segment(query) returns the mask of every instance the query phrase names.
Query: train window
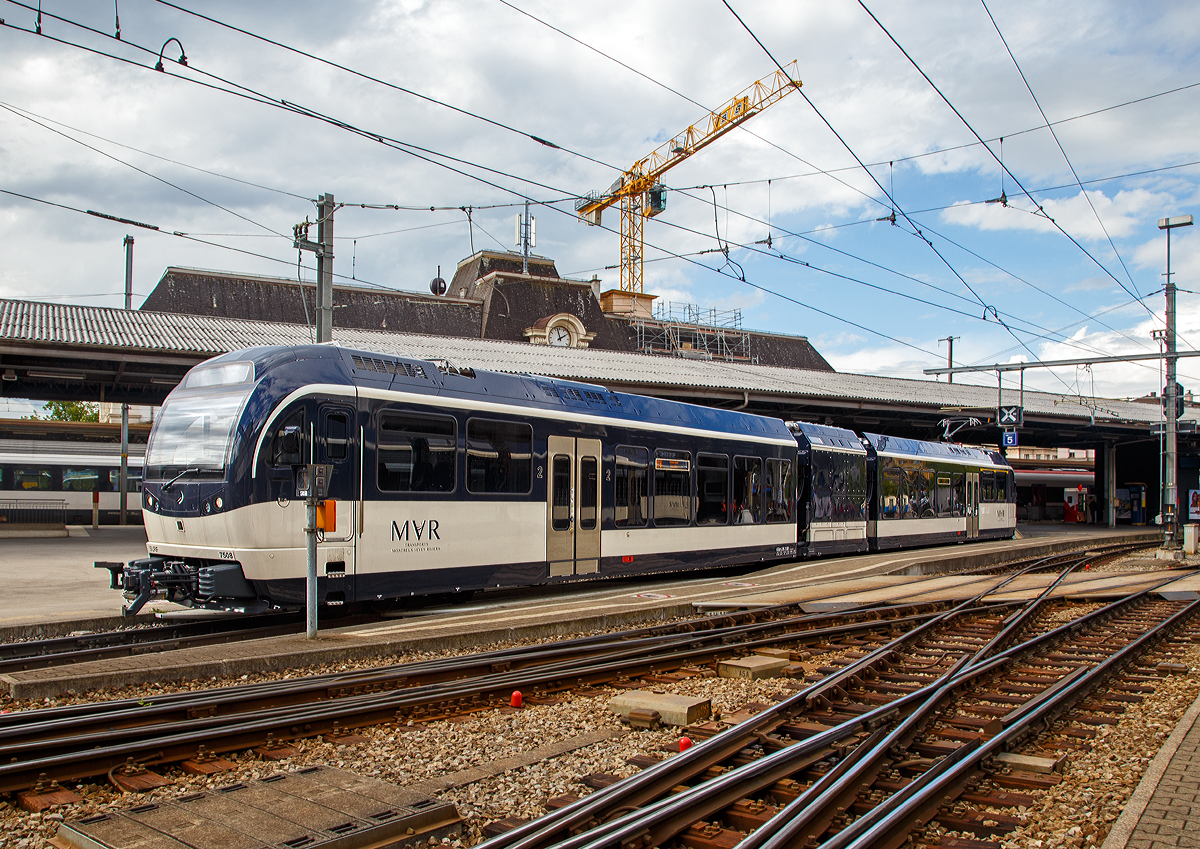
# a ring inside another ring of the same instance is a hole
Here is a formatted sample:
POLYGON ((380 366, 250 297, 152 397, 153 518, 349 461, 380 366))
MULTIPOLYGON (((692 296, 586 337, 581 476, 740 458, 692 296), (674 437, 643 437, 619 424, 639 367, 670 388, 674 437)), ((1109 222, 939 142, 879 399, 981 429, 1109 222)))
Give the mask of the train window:
POLYGON ((936 516, 936 493, 935 474, 933 470, 927 467, 922 467, 918 472, 916 509, 913 514, 919 518, 932 518, 936 516))
POLYGON ((467 424, 467 490, 473 493, 527 493, 531 491, 532 471, 532 427, 526 424, 470 419, 467 424))
POLYGON ((378 449, 377 478, 380 491, 433 492, 451 492, 455 489, 456 422, 453 418, 429 416, 395 412, 384 412, 380 415, 377 435, 378 449))
POLYGON ((551 521, 552 531, 565 531, 570 529, 571 521, 570 517, 571 463, 571 456, 559 454, 553 456, 551 463, 552 509, 551 521))
POLYGON ((697 524, 716 524, 723 525, 728 523, 729 472, 728 457, 724 455, 699 454, 697 458, 697 524))
POLYGON ((848 459, 850 464, 848 495, 848 503, 851 521, 865 521, 867 517, 868 482, 866 460, 866 455, 849 455, 848 459))
POLYGON ((989 470, 982 470, 980 474, 981 501, 986 502, 993 502, 997 500, 996 495, 996 476, 994 472, 989 470))
POLYGON ((766 463, 766 482, 767 522, 790 522, 792 518, 792 465, 790 460, 776 459, 768 459, 766 463))
POLYGON ((52 489, 53 476, 51 470, 46 468, 26 468, 16 467, 14 471, 14 481, 13 488, 18 491, 41 490, 48 490, 52 489))
POLYGON ((920 518, 922 494, 921 490, 922 482, 920 471, 916 466, 915 462, 911 461, 909 467, 905 468, 905 481, 906 501, 902 518, 911 519, 920 518))
POLYGON ((598 476, 597 461, 595 457, 588 456, 580 458, 580 485, 578 529, 586 531, 595 529, 597 525, 598 509, 597 499, 598 489, 598 476))
POLYGON ((655 454, 654 493, 654 522, 656 526, 673 526, 690 524, 692 516, 692 472, 690 456, 688 452, 657 450, 655 454))
POLYGON ((618 445, 615 452, 614 489, 614 519, 617 527, 644 527, 647 521, 648 469, 648 449, 618 445))
POLYGON ((951 487, 951 475, 944 472, 936 472, 935 507, 938 517, 949 517, 953 515, 953 491, 951 487))
POLYGON ((302 434, 306 432, 304 424, 304 412, 301 408, 286 418, 281 420, 276 424, 272 442, 271 459, 271 465, 277 467, 289 464, 283 461, 283 434, 286 429, 292 427, 297 427, 302 434))
MULTIPOLYGON (((739 456, 734 458, 733 496, 734 504, 734 524, 750 524, 759 522, 761 514, 761 462, 760 458, 739 456)), ((819 501, 816 480, 814 486, 814 493, 819 501)), ((823 484, 827 487, 827 481, 823 484)))
MULTIPOLYGON (((142 492, 142 469, 127 468, 127 492, 142 492)), ((109 471, 109 489, 105 491, 115 491, 119 492, 119 478, 120 474, 119 469, 114 469, 109 471)))
POLYGON ((224 470, 237 423, 249 394, 249 386, 235 392, 172 394, 162 407, 154 427, 145 458, 145 463, 151 477, 171 477, 187 468, 194 468, 203 473, 218 473, 224 470))
POLYGON ((900 518, 904 499, 904 477, 901 469, 895 467, 893 458, 885 457, 879 459, 883 466, 881 475, 880 496, 880 505, 883 518, 888 519, 900 518))
POLYGON ((327 459, 334 461, 346 460, 348 450, 350 421, 348 413, 343 412, 327 412, 325 418, 325 451, 327 459))
POLYGON ((62 490, 67 491, 74 491, 87 492, 98 491, 100 479, 99 470, 94 468, 64 468, 62 474, 62 490))

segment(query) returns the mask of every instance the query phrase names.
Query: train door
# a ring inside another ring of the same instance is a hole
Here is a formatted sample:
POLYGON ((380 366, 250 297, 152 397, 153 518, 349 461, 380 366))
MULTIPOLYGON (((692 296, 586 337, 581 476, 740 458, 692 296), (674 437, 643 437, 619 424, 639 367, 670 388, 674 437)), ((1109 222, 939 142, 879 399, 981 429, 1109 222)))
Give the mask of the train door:
POLYGON ((968 538, 978 538, 979 534, 980 476, 978 472, 966 473, 966 529, 968 538))
POLYGON ((547 553, 550 577, 597 573, 599 569, 600 547, 600 479, 601 445, 600 440, 552 436, 548 440, 547 533, 547 553))
POLYGON ((323 578, 323 603, 335 603, 352 601, 353 576, 355 572, 355 537, 360 507, 360 455, 356 412, 353 407, 323 403, 318 409, 317 423, 318 462, 333 465, 326 498, 334 504, 332 530, 328 527, 330 511, 326 510, 327 527, 318 546, 318 575, 323 578))

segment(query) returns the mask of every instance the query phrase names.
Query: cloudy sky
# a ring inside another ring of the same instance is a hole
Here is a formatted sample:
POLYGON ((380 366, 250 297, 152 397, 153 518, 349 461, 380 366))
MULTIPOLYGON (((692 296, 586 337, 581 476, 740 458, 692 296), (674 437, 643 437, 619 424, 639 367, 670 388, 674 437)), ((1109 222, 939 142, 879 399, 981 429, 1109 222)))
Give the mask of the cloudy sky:
MULTIPOLYGON (((38 2, 0 2, 0 222, 0 296, 121 306, 125 233, 135 236, 135 307, 170 264, 294 278, 291 225, 315 215, 312 199, 327 191, 347 205, 336 213, 336 273, 370 285, 420 291, 476 248, 511 249, 515 203, 537 201, 537 253, 554 258, 561 273, 618 286, 618 213, 609 211, 602 230, 575 220, 573 197, 608 186, 620 171, 757 80, 795 59, 803 88, 667 173, 668 210, 646 225, 646 290, 666 301, 741 311, 744 327, 807 336, 838 370, 914 377, 946 361, 946 337, 953 336, 956 365, 1156 352, 1152 331, 1163 326, 1165 243, 1157 218, 1200 211, 1200 18, 1193 3, 1059 2, 777 2, 729 0, 762 47, 721 0, 671 0, 593 4, 522 0, 290 2, 43 0, 38 34, 38 2), (80 213, 88 209, 157 226, 154 232, 80 213)), ((1027 387, 1097 396, 1138 396, 1162 387, 1157 362, 1028 372, 1027 387)), ((1172 240, 1182 351, 1200 347, 1200 232, 1176 230, 1172 240)), ((1181 383, 1200 391, 1200 360, 1182 360, 1181 383)), ((958 379, 994 386, 995 374, 958 379)))

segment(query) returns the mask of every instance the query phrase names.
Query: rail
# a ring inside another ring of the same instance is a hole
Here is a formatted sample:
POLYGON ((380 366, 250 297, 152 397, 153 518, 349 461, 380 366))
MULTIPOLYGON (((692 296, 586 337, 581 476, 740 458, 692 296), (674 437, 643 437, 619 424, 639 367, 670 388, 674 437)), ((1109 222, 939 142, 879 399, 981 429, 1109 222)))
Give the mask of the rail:
MULTIPOLYGON (((776 785, 781 777, 795 777, 822 761, 836 767, 742 840, 737 849, 773 849, 811 845, 846 812, 890 761, 905 760, 902 754, 919 730, 930 725, 932 712, 955 701, 967 685, 990 676, 1001 679, 1008 666, 1040 647, 1070 644, 1087 627, 1103 628, 1108 621, 1143 604, 1178 575, 1041 634, 988 660, 1028 622, 1028 617, 1008 617, 1006 626, 976 652, 967 652, 933 682, 872 709, 869 701, 839 709, 843 720, 802 740, 774 740, 771 730, 780 727, 779 717, 819 700, 812 697, 830 693, 823 680, 759 714, 637 774, 485 841, 483 849, 608 849, 668 845, 687 828, 711 828, 693 842, 703 845, 729 845, 720 825, 703 825, 735 802, 776 785), (708 778, 706 771, 758 742, 782 747, 708 778)), ((1062 711, 1113 670, 1200 610, 1200 601, 1188 605, 1160 602, 1177 610, 1133 641, 1135 630, 1118 623, 1113 634, 1128 644, 1102 661, 1066 674, 1021 706, 1003 709, 1004 719, 986 724, 987 732, 964 739, 951 753, 929 762, 923 774, 865 815, 836 826, 827 847, 895 847, 905 842, 910 825, 928 821, 937 808, 962 790, 966 774, 979 770, 982 761, 1062 711)), ((883 672, 900 648, 894 641, 855 663, 852 677, 864 683, 872 670, 883 672)), ((978 625, 969 629, 979 641, 986 636, 978 625)), ((941 619, 944 625, 954 613, 946 613, 941 619)), ((1030 604, 1043 602, 1048 592, 1030 604)))

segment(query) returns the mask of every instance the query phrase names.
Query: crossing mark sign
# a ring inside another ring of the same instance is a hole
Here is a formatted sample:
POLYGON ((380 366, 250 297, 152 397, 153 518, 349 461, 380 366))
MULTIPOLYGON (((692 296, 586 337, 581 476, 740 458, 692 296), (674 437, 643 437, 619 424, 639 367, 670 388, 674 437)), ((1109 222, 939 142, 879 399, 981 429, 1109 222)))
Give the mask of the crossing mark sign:
POLYGON ((1002 427, 1020 427, 1023 423, 1023 408, 1018 405, 1013 405, 1009 406, 998 406, 997 423, 1002 427))

